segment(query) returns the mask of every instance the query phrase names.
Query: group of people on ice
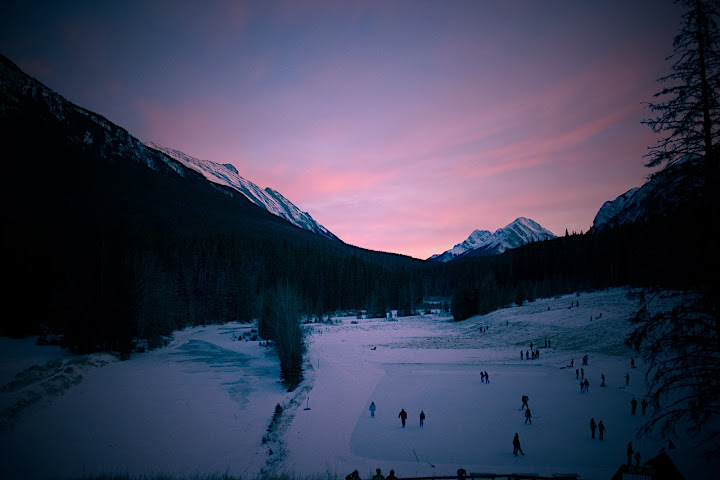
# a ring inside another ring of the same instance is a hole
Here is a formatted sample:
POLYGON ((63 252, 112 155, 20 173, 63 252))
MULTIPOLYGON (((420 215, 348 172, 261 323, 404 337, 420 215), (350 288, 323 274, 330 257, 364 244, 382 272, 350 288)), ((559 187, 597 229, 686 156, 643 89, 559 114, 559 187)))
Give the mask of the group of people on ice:
POLYGON ((595 432, 597 428, 599 435, 599 440, 603 440, 604 438, 604 433, 606 430, 606 428, 601 419, 596 425, 594 418, 591 418, 590 423, 591 434, 591 438, 595 439, 595 432))
MULTIPOLYGON (((525 351, 521 350, 520 352, 521 360, 533 360, 540 357, 540 352, 538 348, 534 348, 534 343, 530 341, 530 349, 525 351)), ((550 348, 551 344, 551 340, 545 339, 544 342, 544 348, 550 348)))
MULTIPOLYGON (((397 480, 394 470, 391 469, 389 475, 386 477, 383 475, 381 469, 377 467, 376 471, 376 475, 372 476, 370 480, 397 480)), ((350 474, 346 476, 345 480, 362 480, 357 469, 350 474)))
MULTIPOLYGON (((408 417, 407 412, 402 408, 397 417, 400 418, 403 429, 406 425, 406 421, 408 417)), ((425 412, 421 410, 419 417, 419 426, 424 428, 424 422, 426 417, 425 412)), ((377 408, 373 400, 369 406, 370 416, 374 417, 377 408)))

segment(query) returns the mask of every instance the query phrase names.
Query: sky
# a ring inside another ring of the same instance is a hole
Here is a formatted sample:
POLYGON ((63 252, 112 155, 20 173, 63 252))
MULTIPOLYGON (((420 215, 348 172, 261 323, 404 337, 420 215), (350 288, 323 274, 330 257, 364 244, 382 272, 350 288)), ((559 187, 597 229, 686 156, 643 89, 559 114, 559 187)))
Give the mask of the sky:
POLYGON ((658 138, 641 121, 652 116, 645 103, 663 87, 656 80, 669 72, 673 38, 679 29, 681 9, 670 0, 543 1, 307 1, 195 2, 164 0, 115 2, 26 0, 0 3, 0 52, 24 70, 72 102, 103 115, 143 141, 153 141, 195 157, 234 165, 242 176, 262 187, 274 188, 348 244, 421 258, 453 248, 476 229, 495 230, 524 215, 555 233, 587 231, 602 204, 643 183, 652 171, 644 166, 647 150, 658 138))

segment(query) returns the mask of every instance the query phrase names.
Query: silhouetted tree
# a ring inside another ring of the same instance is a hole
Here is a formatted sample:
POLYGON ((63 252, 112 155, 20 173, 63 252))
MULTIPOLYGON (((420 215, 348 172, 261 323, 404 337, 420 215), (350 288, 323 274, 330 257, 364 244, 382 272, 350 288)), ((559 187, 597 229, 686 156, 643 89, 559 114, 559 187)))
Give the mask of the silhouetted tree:
MULTIPOLYGON (((634 320, 639 325, 626 342, 641 353, 650 365, 647 377, 649 389, 648 395, 655 408, 653 416, 642 428, 643 434, 658 431, 664 437, 689 433, 699 439, 710 454, 717 455, 720 451, 720 430, 715 420, 720 412, 720 327, 718 293, 718 256, 715 245, 718 219, 718 139, 720 132, 720 36, 717 19, 720 3, 716 0, 678 0, 687 9, 683 16, 684 23, 674 40, 672 73, 659 80, 669 85, 654 96, 664 101, 647 104, 659 116, 642 122, 664 136, 649 150, 647 167, 661 166, 666 168, 685 160, 691 170, 696 163, 701 166, 704 187, 692 196, 704 199, 700 207, 686 210, 695 220, 697 229, 701 230, 697 244, 700 254, 694 254, 706 264, 707 273, 699 276, 689 290, 680 294, 664 294, 673 306, 651 312, 648 301, 642 305, 634 320)), ((687 169, 673 169, 672 175, 687 175, 687 169)))
POLYGON ((304 349, 303 332, 300 323, 300 319, 303 303, 301 298, 297 293, 287 282, 278 285, 266 296, 261 323, 263 335, 268 335, 275 343, 281 365, 281 377, 289 390, 293 390, 302 380, 302 365, 304 349))
POLYGON ((658 430, 662 437, 683 437, 686 433, 699 438, 709 454, 716 455, 720 452, 720 430, 718 420, 720 416, 720 355, 717 314, 715 310, 715 301, 707 296, 693 292, 654 292, 648 299, 644 299, 642 307, 633 320, 641 325, 629 337, 628 344, 640 351, 650 366, 647 376, 650 404, 655 408, 650 419, 641 429, 641 433, 650 434, 658 430), (676 305, 672 309, 652 312, 655 300, 672 302, 676 305))
POLYGON ((720 118, 720 35, 717 22, 719 1, 715 0, 679 0, 688 9, 683 16, 684 24, 674 40, 674 52, 666 60, 674 60, 671 73, 658 80, 669 85, 655 95, 661 102, 648 104, 651 111, 660 113, 657 117, 643 121, 656 132, 664 135, 646 156, 650 158, 647 167, 671 165, 688 156, 703 157, 708 172, 718 169, 718 161, 715 144, 720 134, 718 127, 720 118))

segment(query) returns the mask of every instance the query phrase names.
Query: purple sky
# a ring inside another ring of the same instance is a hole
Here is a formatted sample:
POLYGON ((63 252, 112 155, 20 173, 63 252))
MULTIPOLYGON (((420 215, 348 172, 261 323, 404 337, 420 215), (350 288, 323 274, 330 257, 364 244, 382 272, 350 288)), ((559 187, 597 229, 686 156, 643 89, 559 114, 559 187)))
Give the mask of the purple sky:
POLYGON ((667 60, 682 12, 669 0, 625 1, 487 1, 227 2, 185 2, 166 0, 135 2, 1 2, 0 7, 0 52, 69 100, 105 116, 143 140, 150 140, 197 157, 235 165, 242 176, 261 186, 276 189, 349 244, 424 258, 460 243, 476 228, 495 230, 524 215, 559 235, 567 230, 587 231, 601 204, 642 183, 649 172, 642 157, 656 138, 640 121, 651 114, 642 104, 662 87, 655 80, 670 70, 667 60))

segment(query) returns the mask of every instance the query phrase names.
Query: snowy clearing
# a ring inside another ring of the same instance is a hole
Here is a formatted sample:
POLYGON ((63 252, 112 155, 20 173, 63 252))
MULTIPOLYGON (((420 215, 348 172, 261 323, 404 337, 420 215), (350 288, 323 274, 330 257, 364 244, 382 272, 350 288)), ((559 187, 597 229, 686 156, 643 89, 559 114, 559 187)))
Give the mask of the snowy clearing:
MULTIPOLYGON (((253 326, 236 324, 193 328, 176 333, 170 346, 119 362, 105 356, 73 357, 54 347, 36 347, 27 340, 0 339, 0 407, 7 423, 0 430, 3 478, 60 478, 101 473, 164 474, 179 475, 225 473, 250 478, 262 473, 333 474, 343 477, 355 469, 366 479, 378 468, 401 477, 455 474, 459 467, 471 472, 578 473, 584 479, 609 479, 624 460, 628 441, 649 461, 665 445, 655 440, 634 438, 644 416, 630 414, 630 400, 643 398, 644 367, 630 368, 631 353, 623 344, 635 304, 626 298, 626 289, 616 289, 537 301, 457 323, 448 315, 426 315, 395 320, 346 318, 307 326, 306 379, 295 392, 286 393, 279 382, 279 364, 269 349, 254 341, 235 340, 253 326), (32 365, 51 365, 54 378, 67 377, 73 381, 57 390, 41 388, 48 375, 28 375, 32 365), (607 426, 604 441, 590 438, 590 418, 607 426), (590 383, 589 393, 581 393, 575 370, 582 368, 590 383), (533 424, 526 424, 520 398, 528 394, 533 424), (541 354, 536 360, 520 360, 520 351, 529 351, 531 341, 541 354), (512 439, 517 431, 526 456, 513 456, 512 439), (271 432, 266 432, 278 402, 285 409, 271 432), (398 414, 402 408, 409 414, 405 429, 401 426, 398 414), (419 427, 419 411, 426 413, 425 426, 419 427), (480 372, 488 371, 490 383, 482 382, 480 372), (378 407, 373 418, 368 410, 371 401, 378 407), (581 365, 584 354, 589 356, 588 366, 581 365), (630 373, 630 385, 625 386, 625 374, 630 373), (32 399, 24 408, 11 410, 32 399), (607 387, 600 387, 602 373, 607 387)), ((710 477, 720 465, 706 463, 690 442, 680 441, 671 456, 688 479, 710 477)))

